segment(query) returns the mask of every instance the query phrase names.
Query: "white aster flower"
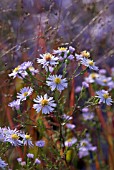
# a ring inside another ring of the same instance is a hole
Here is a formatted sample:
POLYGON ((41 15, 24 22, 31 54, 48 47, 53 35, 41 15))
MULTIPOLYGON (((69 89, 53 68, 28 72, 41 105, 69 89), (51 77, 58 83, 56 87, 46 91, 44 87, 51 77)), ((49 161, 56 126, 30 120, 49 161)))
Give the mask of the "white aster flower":
POLYGON ((66 88, 68 84, 66 78, 62 79, 62 75, 57 75, 59 76, 55 75, 50 75, 47 79, 46 84, 47 82, 47 84, 51 89, 52 91, 56 89, 60 91, 60 93, 63 89, 64 91, 64 88, 66 88))
POLYGON ((8 106, 12 108, 15 108, 17 111, 20 107, 20 100, 18 99, 19 100, 15 100, 9 103, 8 106))
POLYGON ((41 110, 43 112, 41 113, 48 114, 54 110, 54 107, 56 107, 56 104, 54 102, 53 97, 49 97, 49 99, 46 93, 44 96, 45 97, 39 96, 38 95, 36 99, 34 99, 34 103, 35 102, 38 104, 34 104, 33 107, 36 111, 38 114, 41 110))
POLYGON ((88 83, 94 83, 99 76, 100 75, 96 73, 91 73, 87 78, 86 76, 85 81, 88 83))
POLYGON ((0 168, 2 169, 7 168, 5 167, 9 165, 5 162, 5 161, 1 159, 1 156, 0 158, 0 168))
POLYGON ((24 78, 27 74, 27 72, 23 71, 21 65, 19 65, 19 66, 15 68, 12 72, 12 73, 9 74, 9 77, 13 77, 13 79, 17 77, 22 78, 24 78))
POLYGON ((98 68, 99 67, 95 66, 95 62, 92 62, 94 61, 86 58, 82 58, 84 59, 81 59, 81 64, 93 70, 96 70, 97 72, 98 68))
POLYGON ((58 49, 53 51, 54 54, 57 54, 61 55, 63 53, 67 53, 67 48, 63 47, 58 47, 58 49))
POLYGON ((33 90, 31 87, 25 87, 21 89, 19 94, 18 92, 17 94, 17 98, 18 98, 22 101, 26 100, 26 98, 32 94, 33 90))
POLYGON ((95 93, 99 96, 95 96, 98 97, 100 99, 99 103, 106 103, 107 105, 111 105, 113 101, 112 100, 110 96, 109 95, 108 91, 102 90, 98 91, 95 93))
POLYGON ((20 134, 18 130, 14 129, 15 130, 11 130, 9 127, 7 130, 6 128, 6 133, 4 130, 5 134, 5 142, 9 142, 10 143, 14 146, 17 146, 22 145, 22 141, 18 138, 20 138, 20 134))
POLYGON ((49 53, 46 53, 42 55, 40 54, 41 59, 39 58, 37 58, 37 62, 43 65, 43 69, 44 67, 46 71, 51 71, 52 72, 53 71, 53 67, 58 64, 57 60, 58 62, 58 57, 56 57, 53 55, 49 53))
POLYGON ((71 138, 66 141, 65 140, 65 145, 66 147, 70 147, 77 142, 77 140, 74 136, 73 138, 71 138))
POLYGON ((30 135, 23 133, 19 135, 23 138, 22 142, 23 140, 23 144, 31 147, 33 146, 32 139, 30 135))

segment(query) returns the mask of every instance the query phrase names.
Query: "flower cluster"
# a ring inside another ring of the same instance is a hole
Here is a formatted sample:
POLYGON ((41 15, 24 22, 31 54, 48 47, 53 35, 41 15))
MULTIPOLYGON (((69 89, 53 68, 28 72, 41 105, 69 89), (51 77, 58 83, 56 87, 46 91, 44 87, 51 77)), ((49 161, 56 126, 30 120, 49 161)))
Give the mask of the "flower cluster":
POLYGON ((24 77, 28 75, 27 68, 31 73, 32 75, 36 75, 34 74, 38 73, 38 69, 37 71, 33 66, 33 63, 30 61, 26 61, 28 62, 25 62, 15 68, 12 72, 12 73, 9 74, 9 77, 17 78, 15 77, 22 78, 26 78, 24 77))

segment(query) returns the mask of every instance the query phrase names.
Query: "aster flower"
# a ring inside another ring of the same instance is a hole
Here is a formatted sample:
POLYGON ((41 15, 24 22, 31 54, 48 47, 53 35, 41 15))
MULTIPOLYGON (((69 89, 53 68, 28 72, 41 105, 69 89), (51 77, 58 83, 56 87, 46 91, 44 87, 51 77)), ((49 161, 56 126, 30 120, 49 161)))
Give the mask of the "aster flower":
POLYGON ((99 103, 106 103, 107 105, 111 105, 113 101, 112 100, 110 96, 109 95, 108 91, 102 90, 98 91, 95 93, 99 96, 95 96, 98 97, 100 99, 99 103))
POLYGON ((71 138, 66 141, 65 140, 65 145, 66 147, 70 147, 77 142, 77 140, 74 136, 73 138, 71 138))
POLYGON ((96 83, 102 86, 107 86, 107 85, 112 79, 112 77, 107 77, 104 75, 102 75, 96 78, 96 83))
POLYGON ((89 151, 96 151, 97 147, 96 146, 92 146, 92 145, 89 140, 90 139, 84 138, 86 139, 82 139, 80 142, 79 146, 77 147, 79 147, 79 151, 78 152, 79 158, 85 157, 85 156, 89 155, 89 151))
POLYGON ((100 75, 96 73, 91 73, 87 78, 86 76, 85 81, 88 83, 94 83, 99 76, 100 75))
POLYGON ((20 106, 20 100, 18 99, 19 100, 15 100, 9 103, 8 106, 14 109, 19 110, 20 106))
POLYGON ((22 158, 17 158, 18 163, 21 163, 22 162, 22 158))
POLYGON ((64 88, 66 88, 68 84, 66 78, 62 79, 62 75, 57 75, 59 76, 55 75, 50 75, 47 79, 46 84, 47 82, 47 84, 51 89, 52 91, 56 89, 60 91, 60 93, 63 89, 64 91, 64 88))
POLYGON ((22 101, 26 100, 26 98, 32 94, 33 90, 31 87, 25 87, 21 89, 19 94, 18 92, 17 94, 17 98, 20 98, 18 99, 22 101))
POLYGON ((12 73, 9 74, 9 77, 17 78, 16 77, 23 79, 21 78, 26 78, 24 77, 28 75, 28 74, 26 70, 29 69, 29 70, 32 74, 33 75, 39 72, 37 71, 39 70, 35 70, 35 69, 32 65, 34 64, 30 61, 26 61, 28 62, 25 62, 15 68, 12 72, 12 73))
POLYGON ((68 116, 70 115, 63 114, 62 117, 65 121, 72 120, 72 116, 68 116))
POLYGON ((23 138, 23 144, 26 145, 27 145, 31 147, 33 146, 32 139, 30 136, 30 135, 22 133, 22 134, 19 135, 23 138))
POLYGON ((95 66, 95 62, 93 62, 93 60, 88 59, 84 58, 81 60, 81 64, 93 70, 96 70, 97 72, 98 68, 99 67, 95 66))
POLYGON ((0 158, 0 168, 4 169, 4 168, 9 164, 5 163, 5 161, 0 158))
POLYGON ((54 107, 56 107, 56 104, 54 102, 53 97, 49 97, 49 99, 46 93, 44 96, 45 97, 39 96, 38 95, 36 99, 34 99, 34 103, 35 102, 38 104, 34 104, 33 107, 37 112, 38 114, 41 110, 43 112, 41 113, 48 114, 54 110, 54 107))
POLYGON ((18 138, 20 138, 20 134, 19 131, 15 130, 17 129, 11 130, 9 127, 6 131, 5 136, 5 142, 8 142, 15 146, 16 146, 22 145, 22 141, 18 138))
POLYGON ((28 152, 27 157, 33 159, 34 158, 34 154, 29 153, 28 152))
POLYGON ((66 127, 72 130, 73 129, 76 127, 74 124, 68 123, 67 122, 66 127))
POLYGON ((56 57, 53 55, 49 53, 46 53, 42 55, 40 54, 41 59, 39 58, 37 58, 37 62, 42 65, 43 65, 43 69, 44 67, 46 71, 50 70, 49 71, 51 70, 51 73, 53 71, 53 67, 57 65, 58 64, 57 60, 58 62, 58 57, 56 57))
POLYGON ((87 51, 85 50, 80 53, 82 54, 75 54, 76 59, 79 61, 79 60, 83 60, 83 58, 89 58, 90 57, 90 53, 87 51))
POLYGON ((37 158, 36 158, 34 163, 37 164, 41 164, 41 161, 37 158))
POLYGON ((54 54, 57 54, 61 55, 63 53, 67 53, 67 48, 63 47, 58 47, 58 49, 53 51, 54 54))
POLYGON ((36 145, 36 146, 40 147, 40 148, 45 146, 45 141, 44 140, 40 140, 35 143, 36 145))
POLYGON ((22 78, 24 78, 27 74, 27 72, 23 71, 21 65, 17 66, 12 72, 12 73, 9 74, 9 77, 13 77, 13 79, 17 77, 22 78))
POLYGON ((84 112, 86 113, 82 113, 83 119, 86 120, 92 120, 94 117, 94 113, 92 112, 84 112))

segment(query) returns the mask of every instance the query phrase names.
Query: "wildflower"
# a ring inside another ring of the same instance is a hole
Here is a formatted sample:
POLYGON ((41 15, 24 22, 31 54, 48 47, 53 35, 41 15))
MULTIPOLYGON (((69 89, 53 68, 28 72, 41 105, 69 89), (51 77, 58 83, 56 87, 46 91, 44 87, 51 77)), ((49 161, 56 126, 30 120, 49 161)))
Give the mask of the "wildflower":
POLYGON ((89 58, 90 57, 90 53, 87 51, 85 50, 81 52, 81 55, 86 58, 89 58))
POLYGON ((19 163, 22 162, 22 158, 17 158, 17 160, 19 163))
POLYGON ((102 75, 106 74, 106 70, 104 69, 100 69, 99 72, 99 74, 103 74, 102 75))
POLYGON ((69 46, 69 50, 72 54, 75 50, 75 48, 71 46, 69 46))
POLYGON ((96 83, 102 86, 107 86, 107 85, 112 79, 112 77, 106 77, 105 75, 101 75, 103 76, 100 76, 96 78, 96 83))
POLYGON ((79 153, 78 151, 79 158, 85 157, 85 156, 89 155, 89 151, 96 151, 97 147, 96 146, 92 146, 92 145, 89 140, 90 139, 84 138, 86 139, 82 139, 80 142, 79 147, 78 145, 79 149, 79 153))
POLYGON ((46 71, 50 71, 51 68, 51 71, 53 71, 53 67, 58 64, 57 60, 58 62, 58 57, 56 57, 53 55, 49 53, 44 53, 46 54, 40 55, 41 59, 39 58, 37 58, 37 62, 43 65, 43 69, 44 67, 46 71))
POLYGON ((22 133, 20 136, 23 138, 23 144, 26 145, 31 146, 29 147, 33 146, 32 139, 30 136, 30 135, 22 133))
POLYGON ((37 157, 35 160, 35 164, 41 164, 41 162, 37 157))
POLYGON ((54 54, 58 54, 61 55, 63 53, 67 53, 67 48, 63 47, 58 47, 58 50, 54 50, 53 52, 54 54))
POLYGON ((15 146, 16 146, 22 145, 22 141, 18 138, 20 138, 20 134, 19 131, 15 130, 17 129, 12 130, 8 128, 6 131, 5 136, 5 142, 8 142, 15 146))
POLYGON ((34 156, 34 155, 30 153, 28 153, 27 156, 28 158, 32 158, 33 160, 34 156))
POLYGON ((20 106, 20 100, 15 100, 11 102, 8 104, 8 106, 17 110, 19 110, 20 106))
POLYGON ((65 145, 66 147, 70 147, 77 142, 77 140, 74 136, 73 138, 68 139, 70 140, 65 141, 65 145))
POLYGON ((40 140, 35 143, 36 145, 36 146, 40 147, 44 147, 45 145, 45 141, 44 140, 40 140))
POLYGON ((75 90, 76 94, 77 93, 81 92, 82 88, 81 86, 77 86, 75 90))
POLYGON ((86 82, 84 81, 83 80, 82 85, 84 88, 88 88, 89 86, 90 85, 86 82))
POLYGON ((20 164, 22 165, 20 166, 25 166, 26 164, 25 160, 24 162, 23 160, 20 164))
POLYGON ((25 62, 15 68, 12 72, 12 73, 9 74, 9 78, 10 77, 16 78, 14 77, 22 78, 26 78, 24 77, 28 75, 27 70, 28 68, 29 70, 32 74, 33 75, 39 72, 37 71, 39 70, 35 70, 35 69, 32 65, 34 64, 30 61, 26 61, 28 62, 25 62))
POLYGON ((22 78, 23 78, 28 74, 26 72, 22 70, 21 65, 17 66, 12 72, 12 73, 9 74, 9 77, 13 77, 13 79, 17 77, 22 78))
POLYGON ((71 116, 64 114, 63 113, 62 118, 67 121, 69 120, 72 120, 72 116, 71 116))
POLYGON ((46 84, 47 82, 48 87, 49 85, 52 91, 56 89, 60 91, 60 93, 63 89, 64 91, 64 88, 66 88, 68 84, 66 78, 62 79, 62 75, 57 75, 59 76, 55 75, 50 75, 47 79, 46 84))
POLYGON ((90 112, 92 113, 88 112, 89 113, 86 112, 82 114, 84 120, 92 120, 94 117, 94 113, 90 112))
POLYGON ((113 88, 114 90, 114 81, 111 81, 107 83, 108 88, 109 86, 109 90, 110 92, 113 88))
POLYGON ((83 65, 88 67, 89 68, 93 70, 96 70, 97 72, 98 68, 96 65, 95 67, 95 63, 93 61, 93 60, 88 59, 84 58, 81 60, 81 64, 83 64, 83 65))
POLYGON ((111 105, 112 101, 111 97, 109 95, 108 91, 102 90, 98 91, 95 93, 99 96, 95 96, 98 97, 100 99, 99 103, 106 103, 107 105, 111 105))
POLYGON ((46 93, 44 96, 45 97, 39 96, 38 95, 36 99, 34 99, 34 103, 35 102, 38 104, 34 104, 33 107, 35 110, 36 108, 37 113, 41 111, 43 112, 41 113, 48 114, 54 110, 54 107, 56 107, 56 104, 54 102, 53 97, 49 97, 49 99, 46 93))
POLYGON ((86 76, 85 81, 88 83, 94 83, 99 76, 100 75, 96 73, 91 73, 87 78, 86 76))
POLYGON ((86 107, 82 109, 82 112, 86 113, 87 112, 90 110, 86 107))
POLYGON ((74 129, 76 126, 73 124, 68 123, 67 122, 66 127, 70 129, 74 129))
POLYGON ((21 89, 19 94, 18 92, 17 94, 17 98, 18 98, 22 101, 26 100, 27 97, 30 96, 33 91, 34 90, 30 87, 25 87, 21 89))
POLYGON ((0 168, 4 169, 4 168, 9 164, 5 163, 5 161, 0 158, 0 168))

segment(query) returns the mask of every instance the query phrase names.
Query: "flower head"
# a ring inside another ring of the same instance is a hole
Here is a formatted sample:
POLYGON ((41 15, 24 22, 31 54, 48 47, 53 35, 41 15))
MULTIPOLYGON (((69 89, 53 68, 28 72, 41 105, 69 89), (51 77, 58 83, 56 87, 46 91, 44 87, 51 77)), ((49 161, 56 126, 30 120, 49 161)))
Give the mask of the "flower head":
POLYGON ((82 64, 93 70, 96 70, 97 72, 98 68, 99 67, 95 66, 95 63, 93 61, 93 60, 88 59, 84 58, 81 60, 81 64, 82 64))
POLYGON ((20 107, 20 100, 15 100, 11 102, 7 105, 10 106, 11 108, 15 108, 17 111, 20 107))
POLYGON ((44 140, 40 140, 35 143, 36 145, 36 146, 40 147, 44 147, 45 145, 45 141, 44 140))
POLYGON ((102 90, 98 91, 95 93, 99 96, 95 96, 98 97, 100 99, 99 103, 106 103, 107 105, 111 105, 113 101, 112 100, 110 96, 109 95, 108 91, 102 90))
POLYGON ((41 161, 37 158, 36 158, 34 163, 37 164, 41 164, 41 161))
POLYGON ((32 94, 33 90, 31 87, 25 87, 21 89, 19 94, 18 92, 17 94, 17 98, 18 98, 22 101, 26 100, 26 98, 32 94))
POLYGON ((51 71, 49 70, 53 71, 53 67, 58 64, 57 60, 58 62, 58 57, 56 57, 53 55, 49 53, 45 53, 45 54, 39 56, 42 58, 37 58, 37 62, 42 65, 43 65, 43 69, 44 67, 46 71, 51 71))
POLYGON ((4 169, 4 168, 9 164, 5 163, 5 161, 0 158, 0 168, 4 169))
POLYGON ((73 138, 71 138, 66 141, 65 140, 65 145, 66 147, 70 147, 77 142, 77 140, 74 136, 73 138))
POLYGON ((28 158, 32 158, 33 159, 34 158, 34 154, 28 153, 27 156, 28 158))
POLYGON ((56 104, 54 102, 53 97, 49 97, 49 99, 46 93, 44 96, 45 97, 39 96, 36 97, 38 98, 34 99, 34 103, 35 102, 38 104, 34 104, 33 107, 38 113, 41 111, 43 112, 41 113, 48 114, 54 110, 54 107, 56 107, 56 104))
POLYGON ((33 145, 31 136, 27 134, 23 133, 20 135, 23 139, 24 140, 22 140, 24 145, 26 145, 32 147, 33 145))
POLYGON ((63 89, 64 91, 64 88, 66 88, 68 83, 67 82, 66 78, 62 79, 62 75, 57 75, 59 76, 55 75, 52 75, 48 77, 46 82, 49 87, 50 85, 50 87, 52 91, 56 89, 60 91, 60 93, 63 89))

